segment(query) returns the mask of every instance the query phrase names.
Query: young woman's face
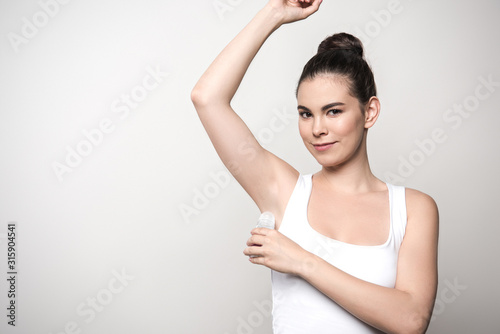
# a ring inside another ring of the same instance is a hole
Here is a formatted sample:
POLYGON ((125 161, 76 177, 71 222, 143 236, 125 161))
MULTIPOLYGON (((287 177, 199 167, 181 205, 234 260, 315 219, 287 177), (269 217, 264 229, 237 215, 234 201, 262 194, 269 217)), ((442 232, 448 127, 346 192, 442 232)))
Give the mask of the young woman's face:
POLYGON ((304 81, 300 84, 297 95, 299 118, 299 132, 307 148, 321 165, 327 167, 339 166, 349 161, 354 157, 361 153, 364 148, 365 118, 365 113, 360 110, 360 105, 357 99, 349 94, 348 88, 343 79, 337 79, 331 74, 304 81))

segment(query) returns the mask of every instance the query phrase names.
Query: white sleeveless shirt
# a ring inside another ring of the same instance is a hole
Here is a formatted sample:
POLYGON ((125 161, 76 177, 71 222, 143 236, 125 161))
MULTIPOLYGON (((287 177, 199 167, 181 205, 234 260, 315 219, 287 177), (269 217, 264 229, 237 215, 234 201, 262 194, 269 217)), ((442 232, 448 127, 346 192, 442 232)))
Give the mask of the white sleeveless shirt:
MULTIPOLYGON (((279 230, 283 234, 300 245, 304 249, 315 254, 339 269, 360 279, 379 285, 392 288, 395 286, 398 255, 400 246, 404 237, 407 219, 406 210, 405 191, 404 187, 387 184, 390 207, 390 232, 385 244, 373 246, 363 246, 346 243, 329 238, 319 233, 310 226, 307 217, 307 209, 312 187, 312 175, 300 175, 286 208, 279 230)), ((349 313, 302 278, 293 275, 272 271, 273 317, 273 329, 275 334, 324 334, 339 333, 343 334, 380 333, 378 330, 366 324, 349 313)))

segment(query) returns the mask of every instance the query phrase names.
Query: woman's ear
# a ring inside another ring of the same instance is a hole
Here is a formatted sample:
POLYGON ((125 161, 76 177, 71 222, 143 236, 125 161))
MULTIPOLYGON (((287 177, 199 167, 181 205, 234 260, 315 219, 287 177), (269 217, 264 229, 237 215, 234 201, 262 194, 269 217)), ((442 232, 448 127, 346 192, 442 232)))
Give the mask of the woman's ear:
POLYGON ((365 107, 365 128, 367 129, 373 126, 375 123, 380 113, 380 103, 379 99, 375 96, 372 96, 368 102, 365 107))

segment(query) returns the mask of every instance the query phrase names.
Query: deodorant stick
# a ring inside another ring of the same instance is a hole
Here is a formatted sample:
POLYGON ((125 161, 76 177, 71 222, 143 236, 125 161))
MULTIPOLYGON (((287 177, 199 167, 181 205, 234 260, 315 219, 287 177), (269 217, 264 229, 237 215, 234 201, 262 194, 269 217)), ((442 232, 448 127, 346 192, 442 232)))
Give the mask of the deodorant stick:
MULTIPOLYGON (((274 229, 275 225, 275 220, 274 215, 270 212, 263 212, 260 216, 257 223, 257 228, 265 228, 274 229)), ((257 255, 250 255, 250 257, 257 257, 257 255)))
POLYGON ((255 227, 261 227, 265 228, 274 229, 275 227, 275 220, 274 216, 271 212, 267 212, 267 211, 261 214, 258 220, 257 226, 255 227))

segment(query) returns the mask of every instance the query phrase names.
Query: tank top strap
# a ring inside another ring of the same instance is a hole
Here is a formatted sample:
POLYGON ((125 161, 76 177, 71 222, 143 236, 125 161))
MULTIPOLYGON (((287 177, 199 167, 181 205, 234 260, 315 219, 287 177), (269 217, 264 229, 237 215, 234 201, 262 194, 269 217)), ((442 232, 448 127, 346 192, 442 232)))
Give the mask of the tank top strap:
POLYGON ((391 218, 392 236, 394 239, 394 244, 398 250, 403 240, 405 233, 407 221, 406 203, 405 192, 405 187, 401 186, 398 186, 387 183, 387 186, 389 190, 390 203, 391 211, 391 218))

